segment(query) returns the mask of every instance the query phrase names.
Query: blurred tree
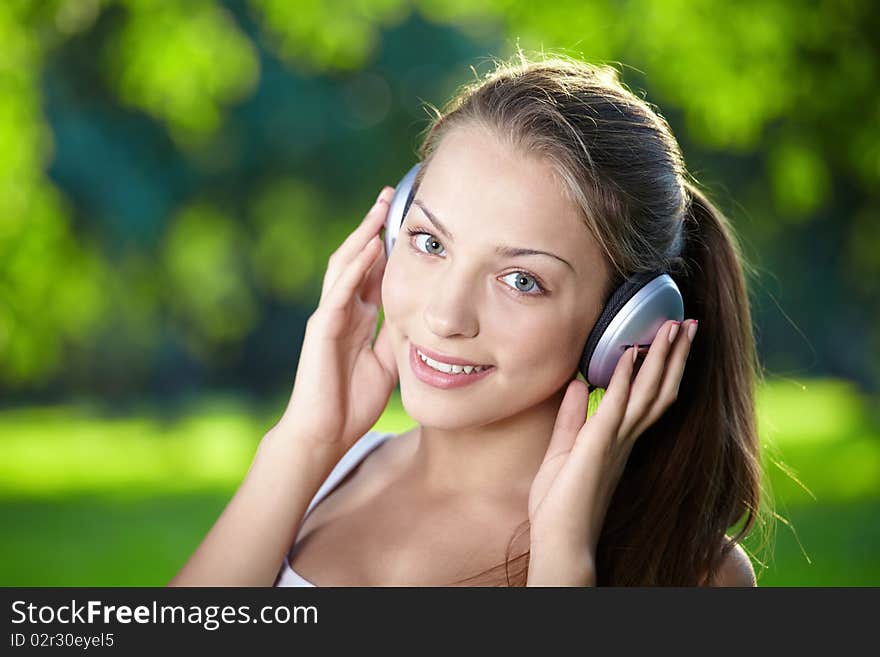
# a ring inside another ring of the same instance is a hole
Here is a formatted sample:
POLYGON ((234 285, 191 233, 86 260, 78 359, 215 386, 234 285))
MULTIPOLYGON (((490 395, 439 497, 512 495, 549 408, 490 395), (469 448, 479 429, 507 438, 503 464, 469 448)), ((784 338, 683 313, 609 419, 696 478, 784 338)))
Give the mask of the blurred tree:
POLYGON ((213 348, 232 348, 255 324, 257 311, 245 263, 249 249, 241 225, 221 209, 204 202, 190 205, 184 208, 173 218, 166 236, 162 254, 162 271, 164 275, 163 300, 170 309, 189 347, 204 360, 210 360, 213 348))
POLYGON ((22 2, 0 3, 0 122, 0 291, 0 387, 13 388, 24 385, 44 385, 63 360, 64 343, 87 340, 98 326, 104 309, 99 289, 108 272, 100 253, 88 239, 76 236, 70 225, 70 211, 56 189, 45 177, 45 168, 52 155, 51 133, 42 116, 39 76, 47 50, 59 37, 27 29, 28 20, 40 23, 43 16, 22 2))
POLYGON ((258 72, 257 55, 251 42, 239 29, 230 13, 211 0, 192 0, 176 3, 147 0, 122 0, 126 12, 121 27, 111 35, 104 49, 105 70, 121 101, 144 110, 167 124, 172 135, 183 146, 209 138, 221 126, 223 107, 250 94, 256 84, 258 72))

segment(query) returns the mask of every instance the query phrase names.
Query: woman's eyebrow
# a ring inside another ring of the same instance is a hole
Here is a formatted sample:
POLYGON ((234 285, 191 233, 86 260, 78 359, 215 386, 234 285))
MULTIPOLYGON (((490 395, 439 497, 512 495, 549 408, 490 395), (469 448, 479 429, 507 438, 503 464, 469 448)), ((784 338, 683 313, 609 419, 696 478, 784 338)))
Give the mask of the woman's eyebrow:
MULTIPOLYGON (((540 250, 513 247, 500 245, 495 247, 495 251, 500 255, 507 257, 514 257, 524 255, 546 255, 561 261, 565 264, 573 271, 575 270, 570 263, 562 258, 552 253, 540 250)), ((449 230, 420 199, 413 199, 412 204, 420 208, 425 215, 438 231, 453 242, 454 238, 449 230)))

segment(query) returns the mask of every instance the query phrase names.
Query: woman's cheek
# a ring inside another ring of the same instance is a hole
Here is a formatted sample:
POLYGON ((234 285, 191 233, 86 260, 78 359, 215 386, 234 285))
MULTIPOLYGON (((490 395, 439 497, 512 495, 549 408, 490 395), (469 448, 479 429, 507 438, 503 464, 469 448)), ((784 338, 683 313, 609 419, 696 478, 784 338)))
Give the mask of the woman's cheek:
POLYGON ((395 324, 404 303, 404 297, 407 293, 404 267, 397 249, 404 245, 397 244, 394 249, 386 265, 382 280, 381 291, 384 316, 390 323, 395 324))

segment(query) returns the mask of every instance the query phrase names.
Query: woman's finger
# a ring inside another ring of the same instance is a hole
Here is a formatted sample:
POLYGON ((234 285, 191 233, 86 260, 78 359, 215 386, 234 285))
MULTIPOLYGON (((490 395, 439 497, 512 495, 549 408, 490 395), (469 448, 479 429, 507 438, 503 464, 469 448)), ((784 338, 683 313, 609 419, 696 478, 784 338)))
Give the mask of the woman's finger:
POLYGON ((329 310, 337 310, 346 307, 356 291, 363 283, 370 267, 382 249, 382 243, 378 236, 374 236, 363 249, 340 275, 333 288, 329 290, 327 305, 329 310))
POLYGON ((571 450, 576 438, 586 419, 589 399, 588 387, 581 381, 576 379, 568 383, 562 402, 559 409, 551 436, 542 464, 554 458, 571 450))
POLYGON ((652 424, 676 401, 683 374, 690 351, 691 343, 687 338, 687 330, 692 322, 688 321, 682 323, 672 347, 656 401, 649 411, 647 416, 642 424, 646 428, 652 424))
POLYGON ((372 304, 378 307, 382 305, 381 292, 382 283, 387 263, 387 256, 385 252, 384 241, 380 236, 382 244, 379 255, 374 260, 368 272, 363 288, 363 298, 365 302, 372 304))
POLYGON ((608 386, 596 410, 587 423, 587 426, 592 426, 604 434, 617 436, 621 424, 624 418, 629 401, 632 375, 635 366, 633 356, 636 352, 635 346, 627 348, 618 360, 608 386))
POLYGON ((338 278, 346 268, 349 262, 363 251, 368 241, 374 236, 378 235, 385 221, 393 188, 385 187, 380 193, 375 202, 362 221, 355 229, 329 257, 322 287, 321 298, 325 297, 328 290, 333 288, 338 278))
POLYGON ((362 221, 340 246, 337 251, 343 260, 362 249, 365 244, 373 235, 377 235, 387 214, 391 197, 389 190, 394 191, 386 186, 379 195, 373 205, 368 211, 362 221))
POLYGON ((384 222, 389 206, 391 196, 389 187, 384 187, 372 206, 359 224, 330 256, 330 260, 335 263, 338 261, 344 264, 362 250, 365 245, 373 236, 377 235, 384 222))
POLYGON ((387 206, 382 202, 377 202, 369 212, 364 220, 331 255, 328 260, 323 282, 321 295, 322 299, 326 296, 327 292, 334 287, 338 279, 342 273, 357 255, 363 251, 370 239, 378 234, 380 228, 379 217, 384 221, 384 216, 381 212, 382 208, 387 206))
POLYGON ((670 320, 664 323, 656 335, 633 383, 626 417, 622 427, 622 434, 627 436, 634 435, 633 428, 640 424, 656 400, 672 346, 669 341, 670 330, 678 326, 678 322, 670 320))
POLYGON ((578 474, 572 475, 580 479, 577 485, 586 487, 581 495, 588 495, 587 489, 595 483, 594 479, 585 478, 583 473, 592 472, 607 457, 616 453, 614 448, 619 443, 618 439, 620 426, 625 414, 634 366, 633 357, 636 347, 629 347, 619 359, 607 388, 595 412, 585 423, 578 434, 566 464, 571 463, 570 472, 578 474))

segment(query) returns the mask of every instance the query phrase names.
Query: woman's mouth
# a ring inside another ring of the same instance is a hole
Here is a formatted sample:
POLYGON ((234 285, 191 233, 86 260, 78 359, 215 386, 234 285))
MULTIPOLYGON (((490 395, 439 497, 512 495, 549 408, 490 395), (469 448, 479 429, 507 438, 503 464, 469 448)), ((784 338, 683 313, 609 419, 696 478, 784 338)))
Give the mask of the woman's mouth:
POLYGON ((496 367, 489 365, 463 365, 443 363, 427 356, 410 341, 410 362, 413 372, 420 381, 436 388, 447 389, 465 386, 483 379, 494 371, 496 367))

